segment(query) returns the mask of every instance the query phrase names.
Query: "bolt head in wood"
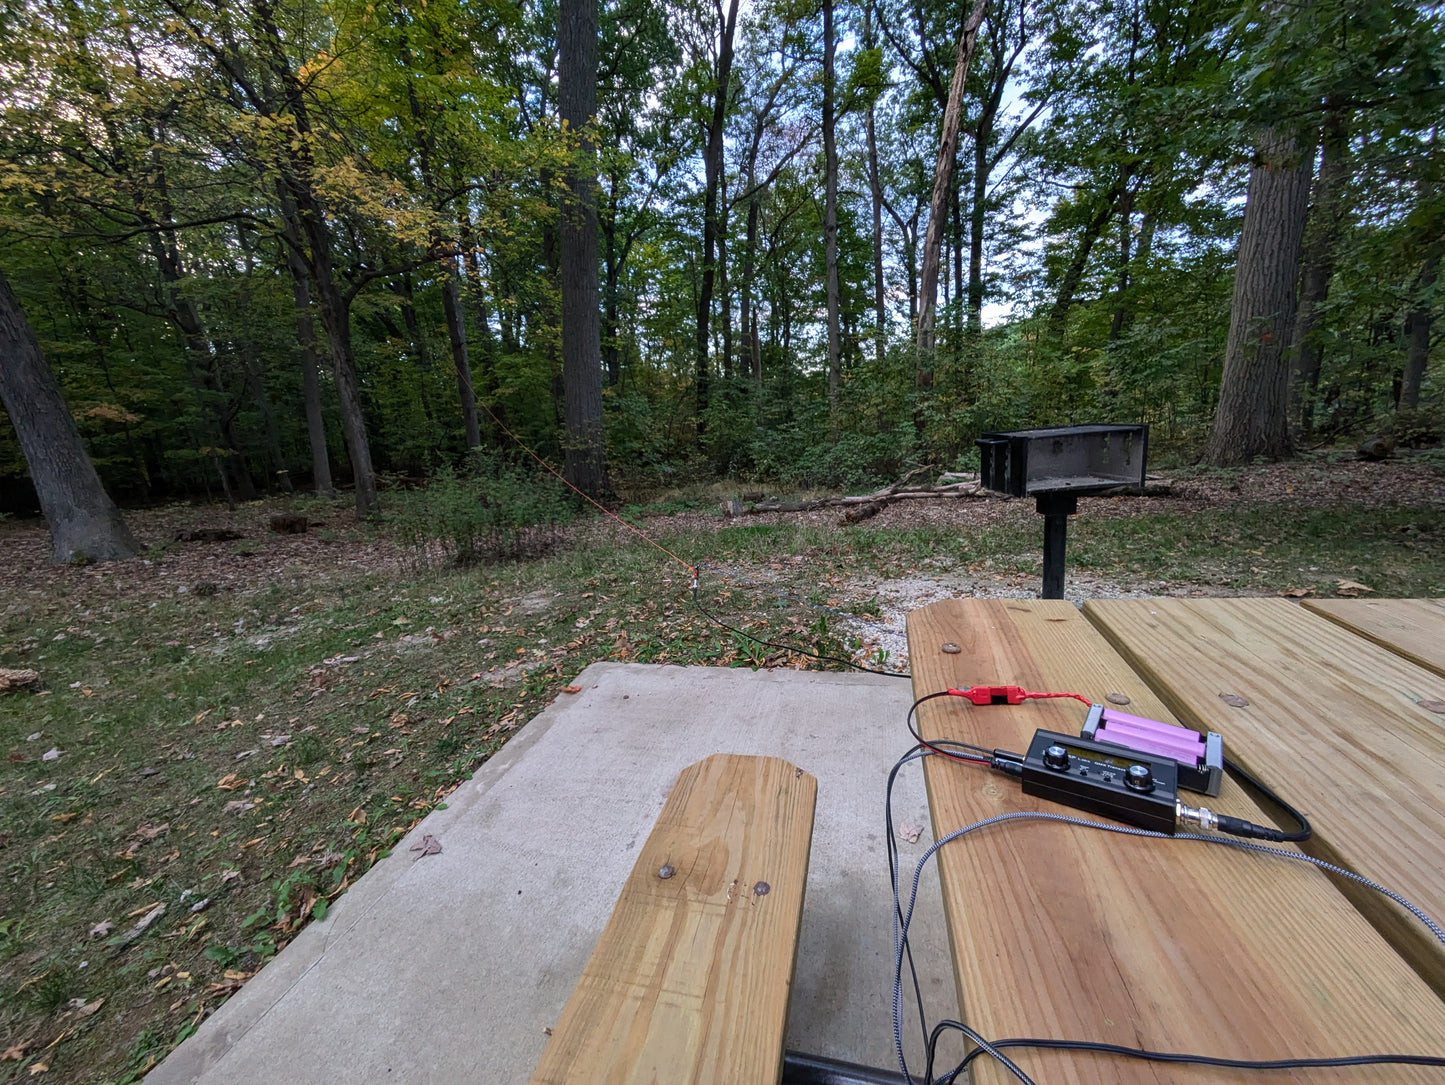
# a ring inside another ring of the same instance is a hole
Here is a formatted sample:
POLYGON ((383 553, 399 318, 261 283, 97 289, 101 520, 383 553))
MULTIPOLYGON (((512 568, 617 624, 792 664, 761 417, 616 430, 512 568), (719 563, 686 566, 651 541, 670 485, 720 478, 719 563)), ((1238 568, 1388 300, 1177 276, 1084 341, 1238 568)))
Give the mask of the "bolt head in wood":
POLYGON ((675 873, 674 867, 670 865, 663 865, 658 871, 658 878, 665 880, 672 878, 675 873))

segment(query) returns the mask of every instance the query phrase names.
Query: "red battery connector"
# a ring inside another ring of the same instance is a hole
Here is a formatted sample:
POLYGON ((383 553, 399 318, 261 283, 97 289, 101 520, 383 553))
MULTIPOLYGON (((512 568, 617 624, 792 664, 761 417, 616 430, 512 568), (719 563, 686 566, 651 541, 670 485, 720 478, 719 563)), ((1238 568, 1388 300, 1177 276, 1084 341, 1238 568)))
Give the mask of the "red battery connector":
POLYGON ((999 705, 1017 705, 1032 696, 1021 687, 1014 685, 1008 686, 976 686, 963 689, 948 689, 950 695, 965 697, 976 706, 999 705))
POLYGON ((947 691, 950 695, 964 697, 976 706, 1001 705, 1018 705, 1029 699, 1071 698, 1079 700, 1087 705, 1091 703, 1088 699, 1076 693, 1058 692, 1029 691, 1015 685, 1005 686, 976 686, 963 689, 955 689, 951 688, 947 691))

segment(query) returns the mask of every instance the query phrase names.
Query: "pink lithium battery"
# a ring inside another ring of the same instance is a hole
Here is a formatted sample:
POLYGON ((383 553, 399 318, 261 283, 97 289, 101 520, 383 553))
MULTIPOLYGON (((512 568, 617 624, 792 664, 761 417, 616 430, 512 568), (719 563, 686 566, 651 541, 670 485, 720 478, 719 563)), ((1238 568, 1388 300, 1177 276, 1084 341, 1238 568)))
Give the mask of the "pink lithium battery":
POLYGON ((1093 704, 1081 735, 1096 742, 1158 757, 1168 757, 1179 765, 1179 787, 1212 796, 1219 795, 1223 774, 1223 748, 1221 736, 1211 731, 1204 735, 1185 727, 1132 715, 1104 705, 1093 704))

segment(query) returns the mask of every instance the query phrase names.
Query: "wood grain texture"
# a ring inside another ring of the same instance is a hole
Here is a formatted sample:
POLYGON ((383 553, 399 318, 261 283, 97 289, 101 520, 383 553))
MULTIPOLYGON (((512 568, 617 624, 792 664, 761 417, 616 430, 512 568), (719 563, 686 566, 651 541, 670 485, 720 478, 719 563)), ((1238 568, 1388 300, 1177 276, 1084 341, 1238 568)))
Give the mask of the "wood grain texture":
MULTIPOLYGON (((1262 1058, 1397 1050, 1445 1055, 1445 1006, 1320 872, 1310 866, 1199 843, 1133 838, 1050 822, 1021 822, 992 827, 949 844, 938 855, 961 1007, 969 1023, 988 1037, 1031 1036, 1096 1040, 1175 1051, 1262 1058)), ((1131 698, 1127 712, 1170 720, 1165 707, 1073 605, 1061 600, 948 600, 910 613, 908 632, 915 695, 971 684, 1020 684, 1033 689, 1080 692, 1094 701, 1116 692, 1131 698), (939 651, 945 641, 961 646, 959 655, 939 651)), ((923 735, 1021 751, 1037 728, 1078 734, 1086 711, 1076 700, 974 708, 960 698, 945 698, 920 707, 923 735)), ((1022 794, 1017 781, 983 769, 927 757, 923 763, 936 835, 989 817, 1019 809, 1078 813, 1022 794)), ((1258 1078, 1242 1071, 1150 1064, 1093 1055, 1021 1051, 1014 1056, 1040 1082, 1249 1082, 1258 1078)), ((1354 1070, 1350 1082, 1430 1081, 1432 1070, 1393 1067, 1354 1070)), ((1215 810, 1258 821, 1266 817, 1232 781, 1226 781, 1215 810)), ((979 1061, 976 1081, 1012 1081, 1000 1068, 979 1061)), ((1280 1072, 1271 1081, 1319 1081, 1319 1074, 1280 1072)))
POLYGON ((807 871, 817 787, 815 778, 779 758, 716 754, 682 771, 532 1076, 532 1085, 641 1085, 645 1083, 776 1083, 781 1076, 786 1020, 807 871), (676 871, 669 879, 657 876, 665 865, 676 871))
POLYGON ((1423 667, 1445 677, 1445 599, 1322 599, 1301 601, 1305 607, 1423 667))
MULTIPOLYGON (((1438 920, 1445 912, 1445 719, 1416 705, 1420 699, 1445 699, 1445 680, 1285 599, 1158 599, 1091 601, 1084 611, 1187 724, 1220 732, 1229 755, 1308 815, 1315 831, 1305 850, 1400 892, 1438 920), (1223 691, 1248 699, 1247 707, 1232 708, 1219 698, 1223 691)), ((1417 920, 1378 894, 1341 879, 1340 888, 1437 991, 1445 996, 1445 949, 1417 920)))

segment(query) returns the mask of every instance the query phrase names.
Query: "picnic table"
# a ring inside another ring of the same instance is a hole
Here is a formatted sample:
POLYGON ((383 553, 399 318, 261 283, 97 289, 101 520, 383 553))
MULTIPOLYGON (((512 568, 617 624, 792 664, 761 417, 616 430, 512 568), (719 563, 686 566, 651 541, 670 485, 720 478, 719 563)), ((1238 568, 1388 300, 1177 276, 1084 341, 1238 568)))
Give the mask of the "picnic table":
MULTIPOLYGON (((1392 1052, 1445 1056, 1445 953, 1425 927, 1385 897, 1305 863, 1205 843, 1125 836, 1052 821, 1017 820, 985 828, 944 846, 937 854, 962 1019, 984 1036, 1095 1040, 1142 1048, 1260 1060, 1392 1052)), ((1285 599, 1091 601, 1081 611, 1063 600, 955 599, 910 613, 908 635, 915 697, 954 687, 1016 684, 1032 690, 1078 692, 1094 702, 1127 700, 1126 712, 1221 733, 1226 753, 1310 817, 1316 833, 1303 850, 1401 892, 1437 919, 1445 914, 1445 719, 1429 706, 1445 696, 1442 675, 1414 661, 1403 634, 1384 645, 1285 599)), ((1078 735, 1086 706, 1068 698, 976 707, 960 697, 941 697, 919 706, 921 735, 1022 752, 1037 728, 1078 735)), ((1017 780, 986 769, 928 756, 923 764, 935 837, 999 814, 1032 810, 1090 816, 1022 793, 1017 780)), ((1259 1076, 1235 1069, 1149 1063, 1093 1053, 1022 1049, 1009 1053, 1039 1082, 1241 1082, 1259 1076)), ((1216 799, 1184 794, 1185 801, 1260 824, 1284 824, 1231 777, 1216 799)), ((1440 1070, 1396 1065, 1333 1072, 1353 1081, 1438 1081, 1440 1070)), ((1012 1080, 1002 1066, 981 1058, 973 1064, 976 1081, 1012 1080)), ((1272 1072, 1270 1082, 1320 1080, 1320 1070, 1272 1072)))

